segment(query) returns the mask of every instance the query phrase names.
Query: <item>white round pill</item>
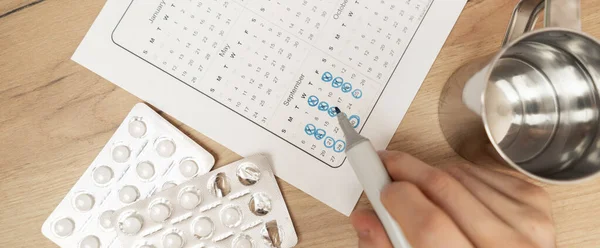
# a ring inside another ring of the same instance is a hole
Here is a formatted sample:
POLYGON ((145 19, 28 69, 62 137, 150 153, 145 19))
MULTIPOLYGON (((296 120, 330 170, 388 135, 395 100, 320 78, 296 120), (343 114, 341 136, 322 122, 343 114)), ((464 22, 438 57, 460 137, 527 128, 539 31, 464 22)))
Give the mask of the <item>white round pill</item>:
POLYGON ((224 209, 223 209, 220 216, 221 218, 221 222, 226 226, 232 228, 238 226, 241 222, 242 218, 242 214, 239 208, 237 207, 229 207, 224 209))
POLYGON ((187 178, 190 178, 196 175, 199 169, 197 163, 193 160, 189 159, 181 162, 179 168, 182 175, 187 178))
POLYGON ((170 233, 165 236, 163 240, 163 247, 168 248, 180 248, 182 247, 184 242, 182 237, 179 234, 175 233, 170 233))
POLYGON ((139 177, 144 180, 148 180, 152 178, 155 174, 155 169, 153 164, 147 161, 143 161, 138 164, 136 168, 136 172, 139 177))
POLYGON ((80 245, 79 243, 79 248, 99 248, 101 244, 99 238, 93 235, 90 235, 81 240, 80 245))
POLYGON ((120 227, 123 233, 132 235, 136 234, 141 230, 143 223, 143 222, 139 217, 133 216, 129 216, 121 223, 120 227))
POLYGON ((253 248, 253 244, 251 239, 250 238, 250 237, 243 235, 244 236, 239 236, 238 238, 234 240, 233 244, 233 248, 253 248))
POLYGON ((76 209, 83 212, 88 211, 94 206, 94 202, 95 202, 94 198, 91 194, 83 193, 78 195, 75 198, 74 204, 76 209))
POLYGON ((185 209, 186 209, 190 210, 195 208, 200 202, 200 198, 198 194, 194 192, 190 191, 182 193, 179 200, 181 206, 185 209))
POLYGON ((136 201, 137 200, 139 196, 139 192, 137 188, 135 186, 127 185, 128 186, 124 186, 119 192, 119 197, 120 201, 126 204, 132 203, 136 201))
POLYGON ((98 221, 100 226, 105 229, 112 229, 113 227, 113 223, 112 219, 114 212, 113 210, 110 210, 103 212, 99 217, 98 221))
POLYGON ((175 152, 176 148, 175 144, 172 140, 166 139, 159 141, 156 147, 156 150, 159 155, 163 157, 170 157, 175 152))
POLYGON ((60 237, 66 237, 70 235, 71 235, 74 230, 75 226, 75 224, 72 219, 68 218, 64 218, 55 222, 53 227, 54 231, 55 234, 60 237))
POLYGON ((150 208, 150 218, 154 221, 158 222, 162 222, 169 218, 171 214, 171 209, 167 204, 163 203, 159 203, 152 205, 150 208))
POLYGON ((214 224, 213 223, 210 219, 206 217, 203 217, 196 220, 193 225, 193 231, 195 236, 201 239, 209 237, 212 233, 214 228, 214 224))
POLYGON ((130 155, 130 151, 128 147, 124 145, 119 145, 114 148, 112 152, 112 157, 115 162, 119 163, 123 163, 127 161, 129 159, 130 155))
POLYGON ((163 190, 163 191, 176 186, 178 185, 172 182, 167 182, 165 183, 164 183, 161 190, 163 190))
POLYGON ((142 121, 137 119, 135 120, 130 122, 128 128, 128 130, 131 136, 135 138, 140 138, 144 136, 147 130, 145 123, 142 121))
POLYGON ((110 167, 106 166, 98 166, 93 172, 93 178, 96 183, 102 185, 107 184, 113 177, 113 171, 110 167))

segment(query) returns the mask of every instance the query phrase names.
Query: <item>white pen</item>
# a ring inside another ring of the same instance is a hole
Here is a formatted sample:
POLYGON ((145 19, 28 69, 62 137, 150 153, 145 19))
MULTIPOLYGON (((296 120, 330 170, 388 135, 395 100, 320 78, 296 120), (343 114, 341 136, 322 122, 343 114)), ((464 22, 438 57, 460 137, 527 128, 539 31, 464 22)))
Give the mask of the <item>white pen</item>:
POLYGON ((393 219, 380 200, 380 194, 384 187, 391 183, 391 179, 377 153, 369 140, 357 133, 345 114, 336 107, 337 117, 346 140, 346 154, 350 164, 354 171, 383 226, 394 248, 410 248, 410 246, 397 222, 393 219))

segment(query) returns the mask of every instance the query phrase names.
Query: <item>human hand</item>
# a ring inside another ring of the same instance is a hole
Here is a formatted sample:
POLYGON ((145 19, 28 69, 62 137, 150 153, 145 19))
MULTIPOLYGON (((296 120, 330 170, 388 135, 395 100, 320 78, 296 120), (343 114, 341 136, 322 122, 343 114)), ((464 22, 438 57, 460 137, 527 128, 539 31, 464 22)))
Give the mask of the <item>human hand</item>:
MULTIPOLYGON (((397 221, 413 248, 441 247, 446 248, 461 247, 531 247, 550 248, 555 247, 555 236, 551 213, 551 202, 547 193, 541 188, 520 179, 497 172, 472 166, 466 167, 455 166, 445 170, 435 168, 405 153, 387 151, 379 153, 390 175, 393 182, 381 192, 381 201, 393 218, 397 221)), ((359 235, 359 248, 388 248, 392 247, 380 221, 372 210, 363 209, 354 211, 351 216, 351 222, 359 235)))

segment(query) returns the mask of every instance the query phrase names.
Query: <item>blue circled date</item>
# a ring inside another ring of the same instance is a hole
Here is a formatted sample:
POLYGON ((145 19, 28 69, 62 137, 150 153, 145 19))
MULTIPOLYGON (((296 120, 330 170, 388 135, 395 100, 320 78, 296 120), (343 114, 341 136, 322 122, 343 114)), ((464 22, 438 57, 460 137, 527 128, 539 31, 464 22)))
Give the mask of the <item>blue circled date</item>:
POLYGON ((329 104, 326 102, 323 102, 319 103, 318 109, 321 111, 328 111, 329 107, 329 104))
POLYGON ((363 93, 360 89, 356 89, 352 92, 352 96, 356 99, 358 99, 362 98, 363 94, 363 93))
POLYGON ((344 82, 344 79, 340 77, 337 77, 332 80, 332 87, 336 88, 340 88, 344 82))
POLYGON ((356 128, 360 125, 360 117, 356 115, 353 115, 348 118, 348 119, 355 129, 356 128))
POLYGON ((341 86, 341 90, 342 92, 347 93, 351 91, 352 89, 352 84, 347 82, 345 83, 341 86))
POLYGON ((337 140, 334 145, 333 149, 336 153, 340 153, 344 151, 346 147, 346 143, 345 142, 341 140, 337 140))
POLYGON ((319 104, 319 100, 318 97, 314 96, 310 96, 308 99, 308 105, 314 107, 318 105, 319 104))
POLYGON ((307 124, 304 129, 304 130, 307 135, 312 135, 310 136, 314 135, 315 131, 316 131, 316 127, 315 126, 311 124, 307 124))
POLYGON ((322 79, 321 77, 322 81, 327 82, 331 82, 333 79, 333 75, 329 72, 325 72, 324 74, 323 72, 322 79))
POLYGON ((314 134, 314 137, 318 140, 319 140, 323 139, 326 135, 326 131, 322 129, 317 129, 314 134))
POLYGON ((329 108, 328 111, 329 116, 334 117, 336 117, 338 114, 336 110, 336 108, 337 107, 333 106, 329 108))
POLYGON ((333 148, 335 144, 336 140, 331 137, 327 136, 324 141, 324 146, 327 148, 333 148))

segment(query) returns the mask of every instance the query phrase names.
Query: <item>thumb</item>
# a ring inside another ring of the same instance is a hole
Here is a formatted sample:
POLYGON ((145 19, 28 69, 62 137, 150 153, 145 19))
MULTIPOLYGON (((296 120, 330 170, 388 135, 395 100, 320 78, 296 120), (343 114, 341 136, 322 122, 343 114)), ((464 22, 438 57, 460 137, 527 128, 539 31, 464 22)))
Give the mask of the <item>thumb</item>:
POLYGON ((382 225, 375 213, 369 209, 357 209, 350 216, 352 224, 356 231, 359 238, 359 248, 393 248, 382 225))

